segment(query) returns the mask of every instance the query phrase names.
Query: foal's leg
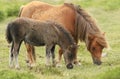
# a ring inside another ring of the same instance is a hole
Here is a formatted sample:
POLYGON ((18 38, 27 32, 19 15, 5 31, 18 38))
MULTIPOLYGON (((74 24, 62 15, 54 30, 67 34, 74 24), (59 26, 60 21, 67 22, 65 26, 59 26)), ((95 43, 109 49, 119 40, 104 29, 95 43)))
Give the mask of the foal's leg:
POLYGON ((50 51, 51 53, 50 49, 51 50, 47 45, 46 48, 46 65, 49 66, 50 66, 50 51))
POLYGON ((9 59, 9 67, 12 68, 13 68, 13 48, 14 44, 13 42, 10 50, 9 59))
POLYGON ((14 43, 14 46, 13 55, 15 59, 15 68, 17 69, 21 68, 19 67, 18 58, 19 50, 21 43, 20 42, 18 43, 14 43))
POLYGON ((54 51, 55 49, 55 45, 54 45, 51 50, 52 59, 52 63, 54 67, 56 65, 55 60, 55 55, 54 51))
POLYGON ((33 46, 26 43, 25 44, 25 45, 27 49, 27 65, 31 67, 35 66, 36 58, 35 54, 35 50, 33 46))
MULTIPOLYGON (((54 50, 54 49, 53 45, 47 45, 46 48, 46 65, 49 66, 50 66, 50 62, 51 50, 53 50, 52 53, 54 50)), ((54 60, 54 56, 53 54, 53 58, 54 60)))

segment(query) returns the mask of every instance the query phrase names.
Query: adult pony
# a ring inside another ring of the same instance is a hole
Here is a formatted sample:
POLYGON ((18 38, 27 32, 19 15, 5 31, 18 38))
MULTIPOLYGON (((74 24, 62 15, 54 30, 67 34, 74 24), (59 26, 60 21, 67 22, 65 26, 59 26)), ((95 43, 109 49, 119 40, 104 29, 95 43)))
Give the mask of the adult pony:
POLYGON ((7 27, 6 34, 6 38, 9 44, 10 43, 12 42, 12 44, 10 56, 10 67, 13 67, 13 62, 15 58, 15 64, 16 62, 15 67, 18 68, 19 68, 18 57, 19 50, 22 42, 23 40, 24 42, 34 46, 44 46, 45 44, 46 48, 46 57, 47 59, 46 64, 48 65, 50 64, 49 59, 50 61, 50 56, 52 56, 52 61, 54 66, 55 64, 55 57, 54 52, 55 46, 56 44, 60 46, 62 48, 66 65, 66 66, 68 69, 72 69, 73 67, 73 58, 74 54, 73 51, 74 51, 76 46, 73 38, 70 33, 66 30, 65 29, 64 27, 57 23, 49 21, 42 22, 33 20, 32 19, 24 18, 18 18, 14 21, 9 23, 7 27))
MULTIPOLYGON (((108 45, 104 35, 100 30, 98 27, 98 26, 94 20, 85 10, 80 7, 79 6, 67 3, 65 3, 61 5, 51 5, 43 2, 37 1, 33 1, 23 6, 20 11, 19 16, 21 17, 25 17, 32 18, 37 20, 41 20, 42 21, 50 19, 50 20, 54 20, 59 23, 60 23, 70 32, 74 39, 77 44, 78 42, 78 40, 85 42, 88 50, 91 53, 93 60, 94 63, 100 65, 101 63, 101 55, 103 48, 109 47, 108 46, 108 45)), ((35 61, 35 56, 34 47, 28 44, 26 44, 27 51, 28 55, 29 64, 32 65, 35 61)), ((77 59, 77 47, 76 50, 74 52, 74 63, 77 64, 78 64, 77 59)), ((60 50, 59 53, 59 61, 61 60, 62 50, 60 50)))

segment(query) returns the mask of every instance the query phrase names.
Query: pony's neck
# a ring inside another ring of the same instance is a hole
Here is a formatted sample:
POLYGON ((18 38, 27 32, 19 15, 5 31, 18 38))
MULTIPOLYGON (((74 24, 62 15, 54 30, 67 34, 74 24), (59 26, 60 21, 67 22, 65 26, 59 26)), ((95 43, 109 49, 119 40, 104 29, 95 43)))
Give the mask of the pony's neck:
POLYGON ((60 47, 63 49, 67 49, 69 46, 74 44, 74 42, 70 42, 70 41, 64 38, 61 38, 59 42, 60 47))
POLYGON ((78 6, 77 8, 76 6, 77 15, 77 19, 76 17, 77 21, 76 26, 77 26, 78 32, 79 33, 78 38, 82 41, 86 41, 86 39, 87 39, 89 35, 96 35, 101 34, 101 31, 96 23, 97 22, 93 19, 95 18, 93 18, 88 14, 89 13, 85 11, 85 10, 78 6))
POLYGON ((65 47, 65 49, 69 46, 74 44, 74 40, 72 36, 62 25, 58 24, 55 23, 55 27, 59 36, 59 45, 64 49, 65 47))
POLYGON ((102 38, 101 37, 104 39, 103 40, 105 39, 103 38, 102 35, 101 31, 96 23, 97 22, 93 19, 95 18, 93 18, 88 14, 89 13, 85 11, 85 10, 78 6, 74 7, 76 8, 76 13, 77 15, 76 20, 77 18, 76 23, 77 28, 76 29, 78 33, 78 37, 80 40, 85 42, 87 46, 88 47, 91 40, 90 41, 89 36, 93 36, 98 38, 98 37, 102 38))

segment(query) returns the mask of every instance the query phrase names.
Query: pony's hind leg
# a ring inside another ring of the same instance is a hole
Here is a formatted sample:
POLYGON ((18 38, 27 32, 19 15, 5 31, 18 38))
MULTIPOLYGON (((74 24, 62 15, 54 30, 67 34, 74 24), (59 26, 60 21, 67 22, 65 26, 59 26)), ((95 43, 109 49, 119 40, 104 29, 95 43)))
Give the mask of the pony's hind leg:
POLYGON ((15 61, 15 67, 16 69, 20 69, 18 61, 18 58, 19 50, 21 43, 14 43, 14 47, 13 52, 14 50, 13 54, 15 61))
POLYGON ((13 42, 10 50, 9 59, 9 67, 12 68, 13 68, 14 64, 13 66, 13 48, 14 44, 13 42))

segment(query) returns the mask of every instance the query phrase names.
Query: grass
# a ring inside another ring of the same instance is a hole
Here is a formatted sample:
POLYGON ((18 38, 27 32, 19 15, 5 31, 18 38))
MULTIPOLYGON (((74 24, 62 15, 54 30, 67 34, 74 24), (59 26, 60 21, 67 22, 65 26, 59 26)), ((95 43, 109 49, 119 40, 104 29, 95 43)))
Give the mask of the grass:
POLYGON ((1 79, 34 79, 35 77, 30 73, 24 71, 24 72, 17 71, 13 70, 2 70, 1 72, 0 70, 1 79), (7 75, 6 76, 6 74, 7 74, 7 75))
POLYGON ((114 68, 116 69, 109 70, 104 73, 101 74, 99 79, 120 79, 120 75, 119 77, 120 72, 120 68, 118 67, 114 68), (107 74, 106 75, 106 73, 107 73, 107 74), (102 76, 101 77, 101 75, 102 75, 102 76))
MULTIPOLYGON (((74 69, 70 70, 66 69, 64 62, 63 60, 62 63, 62 67, 58 68, 50 67, 46 67, 45 64, 45 47, 36 47, 36 52, 37 60, 36 67, 32 69, 30 69, 27 67, 25 62, 26 58, 26 50, 24 44, 22 44, 22 46, 20 50, 19 59, 19 61, 21 68, 20 70, 12 69, 11 70, 8 66, 9 55, 9 51, 8 44, 5 39, 5 31, 7 23, 16 18, 17 17, 13 17, 7 18, 4 20, 0 22, 0 79, 120 79, 120 75, 119 77, 120 71, 120 29, 120 15, 119 17, 120 11, 120 5, 118 5, 120 2, 119 0, 72 0, 70 1, 76 4, 79 4, 87 10, 97 21, 100 27, 103 32, 106 32, 106 36, 110 45, 111 49, 102 51, 107 53, 107 56, 103 58, 102 59, 103 63, 101 66, 97 66, 93 64, 92 63, 92 59, 89 52, 87 51, 85 46, 82 42, 80 48, 79 46, 78 55, 78 60, 80 60, 82 64, 81 66, 75 66, 74 69)), ((53 4, 58 4, 64 2, 64 1, 53 3, 51 2, 52 0, 49 1, 53 4)), ((58 55, 57 52, 58 48, 57 46, 56 53, 56 60, 58 55)), ((44 0, 47 2, 49 2, 48 0, 44 0)), ((3 4, 2 7, 4 6, 3 4)))

